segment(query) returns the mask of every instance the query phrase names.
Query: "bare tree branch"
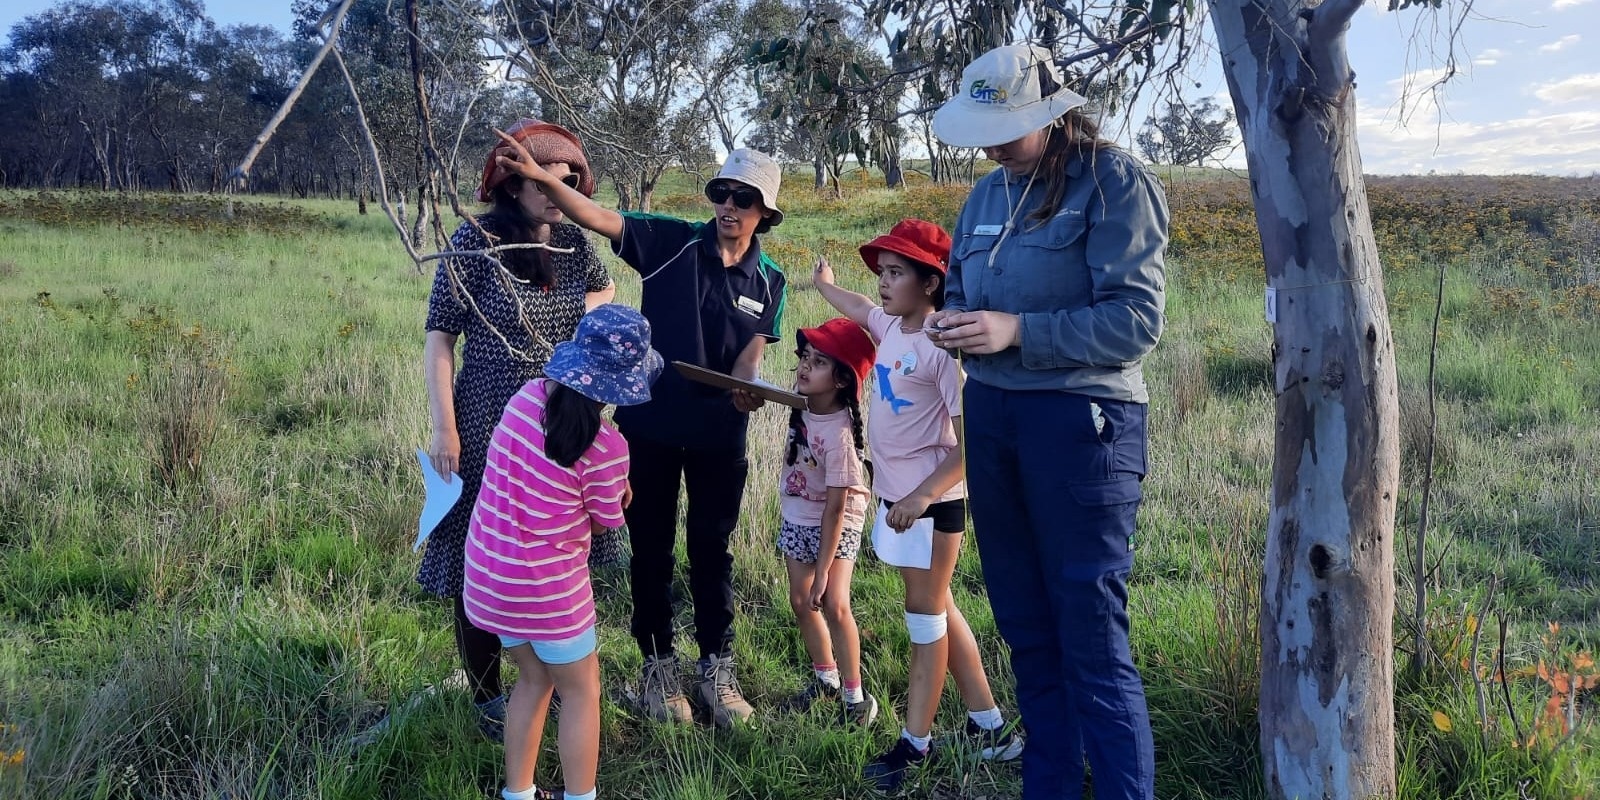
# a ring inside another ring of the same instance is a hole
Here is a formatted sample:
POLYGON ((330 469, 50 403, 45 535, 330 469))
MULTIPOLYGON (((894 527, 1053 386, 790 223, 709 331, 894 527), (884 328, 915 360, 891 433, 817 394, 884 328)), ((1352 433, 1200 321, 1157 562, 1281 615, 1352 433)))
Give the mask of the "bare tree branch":
MULTIPOLYGON (((230 191, 234 182, 247 182, 253 163, 278 127, 287 116, 307 86, 325 58, 336 46, 339 28, 346 13, 353 4, 354 0, 342 0, 332 14, 324 44, 317 52, 302 74, 297 84, 262 131, 255 139, 244 157, 229 177, 230 191)), ((330 19, 330 15, 325 12, 319 23, 330 19)))

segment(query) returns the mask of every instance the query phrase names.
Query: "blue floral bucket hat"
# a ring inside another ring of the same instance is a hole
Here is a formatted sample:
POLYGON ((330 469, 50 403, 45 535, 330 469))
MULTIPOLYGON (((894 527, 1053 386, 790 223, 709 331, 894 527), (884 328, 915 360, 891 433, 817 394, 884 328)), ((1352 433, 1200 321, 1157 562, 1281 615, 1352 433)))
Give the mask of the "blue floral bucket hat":
POLYGON ((662 371, 664 362, 660 354, 650 347, 651 332, 649 323, 637 310, 624 305, 612 303, 598 306, 580 320, 573 340, 557 344, 544 370, 547 377, 593 400, 620 406, 637 405, 650 401, 650 387, 662 371))

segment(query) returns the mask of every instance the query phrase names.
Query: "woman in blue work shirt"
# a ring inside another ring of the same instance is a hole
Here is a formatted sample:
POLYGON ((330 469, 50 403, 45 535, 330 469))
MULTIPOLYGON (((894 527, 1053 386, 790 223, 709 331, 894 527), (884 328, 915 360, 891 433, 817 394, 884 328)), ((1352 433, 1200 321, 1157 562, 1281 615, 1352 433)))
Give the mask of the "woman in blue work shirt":
POLYGON ((1097 128, 1079 109, 1086 99, 1065 88, 1048 49, 1018 44, 989 51, 964 69, 959 93, 935 113, 933 131, 946 145, 978 147, 1001 167, 977 182, 957 221, 944 310, 928 318, 933 341, 960 353, 968 377, 963 396, 970 505, 987 588, 999 630, 1009 645, 1021 714, 1030 734, 1023 759, 1024 798, 1081 798, 1086 755, 1098 800, 1153 797, 1153 746, 1143 684, 1129 652, 1127 585, 1141 481, 1146 471, 1146 389, 1140 361, 1155 346, 1164 323, 1164 265, 1168 215, 1162 187, 1128 153, 1097 137, 1097 128))

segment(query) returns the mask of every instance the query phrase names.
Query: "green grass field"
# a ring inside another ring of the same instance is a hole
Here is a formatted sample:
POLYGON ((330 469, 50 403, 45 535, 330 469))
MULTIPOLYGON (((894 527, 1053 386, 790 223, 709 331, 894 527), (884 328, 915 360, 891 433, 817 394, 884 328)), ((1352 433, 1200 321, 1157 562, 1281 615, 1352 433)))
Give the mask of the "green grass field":
MULTIPOLYGON (((447 607, 415 588, 413 540, 422 485, 411 452, 429 437, 421 368, 422 322, 431 276, 411 267, 385 221, 341 203, 239 202, 232 217, 207 198, 14 193, 0 196, 0 492, 0 798, 486 798, 499 789, 501 751, 478 736, 466 693, 442 686, 456 667, 447 607), (396 722, 370 743, 351 739, 391 712, 396 722)), ((1592 655, 1600 645, 1600 424, 1600 197, 1581 181, 1507 179, 1374 181, 1373 204, 1400 358, 1404 479, 1398 535, 1397 717, 1404 798, 1593 798, 1600 779, 1592 655), (1427 668, 1411 676, 1411 573, 1427 426, 1427 351, 1439 265, 1448 265, 1438 367, 1438 438, 1428 551, 1427 668), (1504 688, 1495 673, 1504 619, 1504 688)), ((1256 730, 1256 605, 1272 454, 1270 331, 1261 316, 1262 268, 1242 184, 1225 178, 1172 184, 1174 226, 1168 332, 1151 362, 1153 455, 1133 586, 1134 647, 1150 693, 1161 798, 1264 798, 1256 730)), ((604 796, 659 799, 867 797, 858 771, 898 730, 892 713, 868 733, 836 729, 824 714, 797 718, 761 711, 754 726, 725 733, 656 727, 606 704, 599 785, 604 796)), ((788 613, 781 560, 773 549, 783 414, 768 408, 752 424, 752 477, 736 548, 740 681, 759 708, 800 686, 807 662, 788 613)), ((788 220, 765 244, 791 277, 788 330, 832 316, 808 283, 811 259, 825 253, 857 290, 871 286, 854 248, 905 215, 951 223, 964 191, 922 184, 894 193, 848 180, 844 199, 812 195, 798 174, 784 197, 788 220)), ((885 700, 904 695, 907 646, 894 572, 865 558, 854 585, 868 688, 885 700)), ((912 798, 1003 798, 1019 794, 1016 766, 939 759, 905 793, 912 798)), ((641 660, 627 633, 626 574, 598 575, 604 681, 613 688, 635 677, 641 660)), ((970 546, 955 586, 1008 711, 1010 675, 970 546)), ((657 210, 700 217, 695 186, 679 178, 657 196, 657 210)), ((768 351, 766 377, 783 381, 794 357, 783 344, 768 351)), ((621 301, 637 302, 638 279, 613 262, 621 301)), ((558 785, 553 747, 541 763, 541 785, 558 785)), ((939 720, 946 731, 961 721, 952 690, 939 720)))

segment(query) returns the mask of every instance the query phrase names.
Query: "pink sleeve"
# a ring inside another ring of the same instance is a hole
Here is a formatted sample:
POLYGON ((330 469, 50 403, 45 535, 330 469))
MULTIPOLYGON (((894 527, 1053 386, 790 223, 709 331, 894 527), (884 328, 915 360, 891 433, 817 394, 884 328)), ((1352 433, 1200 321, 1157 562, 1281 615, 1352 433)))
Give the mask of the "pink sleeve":
POLYGON ((962 415, 961 400, 961 392, 964 375, 959 362, 944 351, 935 348, 937 355, 935 359, 935 376, 940 393, 949 415, 954 419, 962 415))
POLYGON ((879 344, 887 334, 895 318, 887 314, 881 306, 874 306, 869 312, 866 327, 875 344, 879 344))
POLYGON ((581 476, 584 507, 592 519, 604 527, 615 528, 624 524, 622 501, 626 488, 629 463, 629 455, 626 442, 616 430, 608 425, 603 425, 595 443, 585 457, 588 463, 581 476))

